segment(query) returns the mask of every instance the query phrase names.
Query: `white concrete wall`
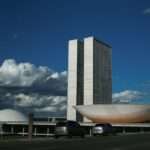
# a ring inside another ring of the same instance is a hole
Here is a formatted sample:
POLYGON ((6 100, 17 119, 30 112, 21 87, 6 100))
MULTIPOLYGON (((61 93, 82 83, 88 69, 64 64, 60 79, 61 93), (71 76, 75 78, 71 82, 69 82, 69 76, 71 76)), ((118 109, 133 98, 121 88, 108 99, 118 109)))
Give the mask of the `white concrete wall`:
POLYGON ((68 93, 67 100, 67 120, 76 120, 76 112, 74 108, 72 106, 76 105, 77 99, 77 51, 78 45, 77 47, 78 40, 71 40, 69 41, 68 50, 69 48, 68 55, 68 91, 67 95, 68 93))
POLYGON ((93 37, 87 37, 89 38, 85 38, 84 41, 84 105, 88 105, 93 104, 93 37))
MULTIPOLYGON (((93 87, 94 89, 93 84, 93 43, 94 45, 93 41, 94 41, 93 37, 87 37, 89 38, 85 38, 84 41, 84 95, 83 93, 84 97, 83 95, 84 99, 84 105, 88 105, 93 104, 93 87)), ((83 120, 85 122, 91 122, 91 121, 84 117, 83 120)))

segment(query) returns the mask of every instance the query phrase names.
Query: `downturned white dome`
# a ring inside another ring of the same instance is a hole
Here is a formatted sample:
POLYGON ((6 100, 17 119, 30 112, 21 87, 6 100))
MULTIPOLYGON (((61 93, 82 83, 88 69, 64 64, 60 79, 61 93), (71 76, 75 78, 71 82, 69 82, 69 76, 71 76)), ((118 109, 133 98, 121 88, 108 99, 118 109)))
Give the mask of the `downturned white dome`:
POLYGON ((20 121, 28 121, 28 119, 25 115, 18 111, 11 109, 2 109, 4 110, 0 110, 0 122, 13 121, 19 122, 20 121))

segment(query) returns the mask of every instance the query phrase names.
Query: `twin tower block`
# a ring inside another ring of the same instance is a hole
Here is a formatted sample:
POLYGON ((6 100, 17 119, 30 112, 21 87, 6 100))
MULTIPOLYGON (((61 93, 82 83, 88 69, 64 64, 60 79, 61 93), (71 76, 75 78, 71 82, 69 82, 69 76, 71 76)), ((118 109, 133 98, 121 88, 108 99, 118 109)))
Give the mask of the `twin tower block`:
POLYGON ((94 38, 95 37, 88 37, 83 39, 85 40, 83 41, 79 41, 78 39, 70 40, 68 46, 69 50, 68 65, 68 77, 67 108, 67 120, 83 121, 87 121, 84 117, 84 120, 81 115, 73 108, 73 106, 80 105, 104 104, 108 104, 112 103, 112 64, 111 60, 112 54, 111 55, 112 47, 107 44, 94 38))

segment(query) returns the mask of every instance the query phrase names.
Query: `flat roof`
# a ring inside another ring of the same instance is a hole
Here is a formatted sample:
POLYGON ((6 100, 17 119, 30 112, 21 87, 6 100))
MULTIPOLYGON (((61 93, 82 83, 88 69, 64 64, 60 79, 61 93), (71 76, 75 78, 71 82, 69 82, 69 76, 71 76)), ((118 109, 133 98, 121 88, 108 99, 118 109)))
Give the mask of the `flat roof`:
MULTIPOLYGON (((87 36, 89 37, 84 37, 84 39, 88 38, 92 38, 99 43, 100 43, 110 48, 112 48, 112 46, 109 46, 111 45, 106 42, 104 42, 104 41, 97 38, 93 36, 87 36)), ((75 38, 70 40, 69 39, 69 43, 71 41, 83 42, 82 38, 81 40, 77 38, 75 38)))
POLYGON ((112 46, 111 46, 107 43, 94 37, 93 37, 95 41, 96 41, 110 48, 112 48, 112 46))

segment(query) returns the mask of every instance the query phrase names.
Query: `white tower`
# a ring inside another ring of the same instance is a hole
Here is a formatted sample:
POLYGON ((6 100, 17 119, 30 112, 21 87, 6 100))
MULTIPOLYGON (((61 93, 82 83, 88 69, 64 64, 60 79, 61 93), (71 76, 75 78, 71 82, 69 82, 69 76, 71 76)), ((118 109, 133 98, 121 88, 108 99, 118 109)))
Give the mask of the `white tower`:
POLYGON ((68 68, 68 86, 67 99, 68 97, 67 106, 67 120, 81 120, 81 115, 77 113, 73 107, 73 106, 78 105, 82 105, 83 103, 83 70, 84 72, 83 65, 83 43, 77 40, 70 40, 69 42, 68 49, 69 47, 68 68))

